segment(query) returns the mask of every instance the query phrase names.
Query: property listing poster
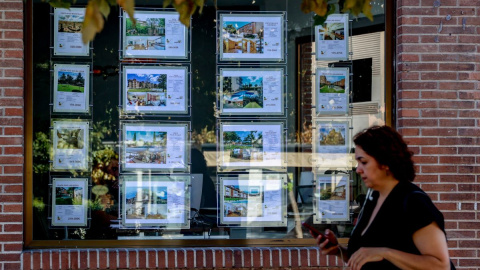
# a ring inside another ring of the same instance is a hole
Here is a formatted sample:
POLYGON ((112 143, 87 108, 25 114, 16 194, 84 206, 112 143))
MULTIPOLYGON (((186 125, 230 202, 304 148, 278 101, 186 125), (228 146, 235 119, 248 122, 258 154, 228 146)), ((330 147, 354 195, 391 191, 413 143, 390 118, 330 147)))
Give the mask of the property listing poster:
POLYGON ((136 21, 135 25, 125 11, 123 14, 123 56, 126 58, 158 58, 187 59, 187 28, 179 21, 179 13, 166 11, 144 11, 136 10, 134 16, 136 21))
POLYGON ((283 188, 286 178, 280 175, 271 175, 268 179, 264 176, 260 175, 249 175, 245 177, 220 177, 221 193, 221 224, 236 224, 244 226, 283 226, 285 221, 284 219, 285 205, 285 193, 283 188))
POLYGON ((89 131, 90 125, 88 121, 55 120, 53 122, 53 166, 52 170, 79 170, 83 171, 88 170, 89 137, 89 131))
POLYGON ((178 114, 187 113, 187 104, 188 100, 187 95, 188 91, 187 76, 187 67, 153 67, 123 66, 123 105, 125 113, 143 113, 158 114, 173 113, 178 114))
POLYGON ((349 26, 348 22, 349 16, 348 14, 330 14, 323 24, 315 26, 316 57, 317 61, 326 60, 348 60, 349 54, 348 40, 349 30, 349 26))
POLYGON ((89 44, 84 44, 82 40, 82 32, 81 34, 86 8, 72 8, 68 9, 60 8, 54 8, 54 55, 63 56, 89 56, 89 44))
POLYGON ((52 193, 52 226, 87 226, 88 188, 88 178, 53 178, 52 184, 53 188, 52 193))
POLYGON ((123 141, 122 158, 124 170, 143 170, 166 171, 174 170, 177 171, 186 171, 188 167, 187 146, 187 124, 152 124, 130 123, 123 123, 123 141))
POLYGON ((351 165, 351 156, 349 153, 349 121, 347 120, 332 121, 326 120, 317 120, 314 121, 315 125, 314 135, 315 141, 313 154, 316 165, 322 167, 347 167, 351 165))
POLYGON ((123 181, 122 192, 122 222, 125 227, 133 226, 137 227, 146 226, 159 226, 188 228, 189 224, 188 222, 190 203, 188 197, 190 193, 189 188, 190 179, 189 176, 174 176, 170 177, 164 176, 149 176, 147 179, 141 175, 136 176, 122 176, 123 181))
POLYGON ((284 16, 281 14, 220 14, 219 28, 220 34, 220 60, 236 60, 240 61, 244 60, 259 61, 284 61, 284 16))
POLYGON ((283 141, 284 143, 283 130, 283 123, 266 123, 225 123, 221 124, 220 145, 221 167, 273 167, 280 167, 284 166, 283 141))
POLYGON ((316 213, 314 223, 319 223, 323 220, 338 221, 349 221, 349 174, 334 174, 332 175, 317 175, 316 197, 316 213))
POLYGON ((90 87, 90 65, 54 64, 54 91, 53 112, 89 113, 90 103, 89 105, 90 87))
POLYGON ((220 102, 221 114, 229 114, 233 115, 252 114, 258 115, 263 114, 269 115, 274 114, 283 114, 284 108, 284 100, 283 96, 284 90, 284 84, 283 69, 260 69, 256 68, 250 69, 220 69, 220 102))
POLYGON ((348 114, 349 104, 349 68, 316 68, 316 90, 315 94, 316 98, 316 111, 317 115, 348 114))

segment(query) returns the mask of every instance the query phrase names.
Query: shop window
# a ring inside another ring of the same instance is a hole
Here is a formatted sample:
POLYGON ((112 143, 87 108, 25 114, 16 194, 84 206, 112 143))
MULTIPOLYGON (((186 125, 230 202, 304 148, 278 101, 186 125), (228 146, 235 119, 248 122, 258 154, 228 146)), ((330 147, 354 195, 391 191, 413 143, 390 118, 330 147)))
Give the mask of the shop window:
POLYGON ((33 13, 32 50, 31 87, 27 88, 27 101, 32 104, 28 132, 26 166, 32 170, 27 175, 26 246, 33 247, 73 246, 179 246, 193 246, 284 245, 289 238, 288 245, 311 245, 313 240, 300 223, 307 222, 320 229, 331 228, 342 237, 347 237, 366 190, 354 173, 352 134, 371 125, 389 122, 390 99, 388 77, 393 75, 386 67, 390 50, 386 7, 384 1, 372 1, 374 20, 338 14, 339 21, 328 21, 320 27, 315 25, 311 14, 301 14, 299 1, 217 1, 217 7, 207 3, 202 13, 193 15, 191 28, 186 28, 178 22, 175 11, 147 2, 137 2, 135 26, 122 10, 113 9, 102 32, 86 47, 78 40, 85 3, 80 1, 72 10, 54 9, 39 0, 28 4, 33 13), (320 41, 331 53, 343 45, 342 57, 331 56, 324 60, 318 51, 320 41))

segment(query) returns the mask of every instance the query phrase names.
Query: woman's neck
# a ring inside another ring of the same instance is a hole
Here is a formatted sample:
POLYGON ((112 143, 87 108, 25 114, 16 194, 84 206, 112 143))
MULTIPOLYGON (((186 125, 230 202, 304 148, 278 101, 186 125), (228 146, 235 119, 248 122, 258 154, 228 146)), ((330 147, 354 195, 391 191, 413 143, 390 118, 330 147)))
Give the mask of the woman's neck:
POLYGON ((389 177, 383 181, 384 184, 375 190, 379 192, 379 196, 384 199, 385 198, 386 198, 393 189, 399 182, 400 181, 392 177, 389 177))

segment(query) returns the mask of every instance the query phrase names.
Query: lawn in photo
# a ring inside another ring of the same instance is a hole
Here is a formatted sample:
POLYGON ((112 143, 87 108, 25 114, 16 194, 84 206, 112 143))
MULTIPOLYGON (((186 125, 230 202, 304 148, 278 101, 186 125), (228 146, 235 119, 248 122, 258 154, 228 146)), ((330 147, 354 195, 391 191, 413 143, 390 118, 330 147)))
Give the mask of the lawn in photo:
POLYGON ((127 105, 136 106, 167 106, 167 97, 166 93, 167 85, 167 74, 153 74, 131 73, 127 73, 127 105))
POLYGON ((319 28, 319 40, 345 40, 344 25, 343 23, 323 23, 319 28))
POLYGON ((345 76, 338 76, 320 75, 320 93, 345 93, 345 83, 346 81, 345 76))
POLYGON ((84 93, 85 81, 85 76, 84 72, 75 72, 59 71, 58 74, 58 87, 57 91, 66 92, 71 92, 84 93))
POLYGON ((239 53, 259 54, 263 53, 264 39, 264 22, 251 22, 229 21, 224 21, 222 26, 223 48, 224 53, 239 53))
POLYGON ((230 159, 230 162, 263 162, 263 137, 261 131, 224 131, 223 134, 224 150, 228 155, 230 159))
POLYGON ((167 132, 149 131, 126 131, 125 149, 126 159, 126 163, 152 164, 166 164, 167 158, 167 132))
POLYGON ((55 190, 55 204, 58 205, 82 205, 83 201, 83 188, 81 187, 56 187, 55 190))
POLYGON ((165 43, 169 42, 165 36, 165 18, 151 18, 143 19, 136 18, 136 23, 134 24, 130 18, 126 18, 126 39, 127 43, 126 50, 165 50, 165 43))
POLYGON ((126 187, 125 193, 125 213, 127 219, 166 219, 168 215, 167 200, 167 187, 163 186, 155 187, 147 188, 149 187, 143 187, 141 188, 133 186, 134 187, 126 187))
POLYGON ((223 108, 263 108, 263 77, 257 76, 238 76, 233 77, 223 77, 223 108))
POLYGON ((321 127, 319 130, 319 141, 321 146, 344 146, 346 142, 345 138, 346 130, 345 132, 345 127, 321 127))
POLYGON ((224 188, 224 217, 262 217, 264 214, 264 194, 261 186, 247 185, 226 185, 224 188))
POLYGON ((57 129, 56 132, 55 136, 57 136, 57 140, 56 149, 83 149, 84 147, 84 139, 83 134, 84 130, 83 129, 73 128, 65 128, 61 129, 57 129))

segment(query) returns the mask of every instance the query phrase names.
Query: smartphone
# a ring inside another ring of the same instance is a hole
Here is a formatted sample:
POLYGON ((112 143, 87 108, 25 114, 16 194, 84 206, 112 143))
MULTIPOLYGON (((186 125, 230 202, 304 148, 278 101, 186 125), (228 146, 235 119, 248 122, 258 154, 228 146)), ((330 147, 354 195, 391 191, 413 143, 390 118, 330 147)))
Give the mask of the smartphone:
POLYGON ((338 243, 336 239, 337 238, 329 237, 325 236, 324 234, 320 232, 316 229, 307 223, 302 223, 303 226, 310 231, 312 235, 315 239, 320 235, 322 236, 322 242, 326 240, 327 238, 329 241, 329 242, 326 247, 327 248, 337 245, 338 243))

